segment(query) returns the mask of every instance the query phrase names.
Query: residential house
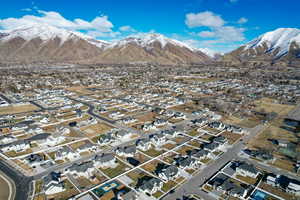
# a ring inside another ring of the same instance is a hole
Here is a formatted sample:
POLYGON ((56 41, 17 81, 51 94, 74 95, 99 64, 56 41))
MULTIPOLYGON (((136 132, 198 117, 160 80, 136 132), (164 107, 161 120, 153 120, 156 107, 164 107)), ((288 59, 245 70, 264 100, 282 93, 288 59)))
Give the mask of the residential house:
POLYGON ((19 140, 3 145, 1 145, 0 148, 3 152, 7 152, 12 151, 19 152, 26 151, 26 150, 31 148, 29 141, 25 140, 19 140))
POLYGON ((296 180, 297 179, 292 179, 286 176, 282 175, 277 175, 276 178, 276 182, 275 187, 277 187, 283 190, 284 191, 297 196, 300 196, 300 181, 296 180))
POLYGON ((268 174, 270 175, 267 175, 266 179, 266 183, 269 185, 273 186, 274 188, 277 184, 277 176, 273 174, 268 174))
POLYGON ((76 150, 78 153, 87 152, 96 152, 97 150, 97 146, 91 143, 88 142, 78 147, 76 150))
POLYGON ((125 139, 130 139, 130 138, 132 134, 128 131, 124 130, 119 130, 115 132, 115 136, 116 138, 124 140, 125 139))
POLYGON ((163 126, 167 124, 168 123, 167 120, 161 119, 157 119, 152 123, 156 126, 163 126))
POLYGON ((62 147, 55 152, 55 160, 62 160, 66 159, 71 160, 71 161, 76 159, 76 158, 80 157, 80 154, 77 152, 72 151, 69 147, 65 146, 62 147))
POLYGON ((33 142, 33 141, 37 142, 40 146, 43 146, 52 147, 57 145, 60 144, 65 141, 65 137, 64 136, 52 135, 48 133, 44 133, 33 136, 29 140, 33 142))
POLYGON ((189 154, 192 158, 201 160, 203 159, 210 158, 212 157, 210 152, 206 150, 202 149, 193 149, 189 154))
POLYGON ((202 126, 208 123, 208 120, 205 118, 200 118, 192 120, 191 121, 192 123, 198 126, 202 126))
POLYGON ((43 178, 44 186, 44 190, 46 195, 52 195, 61 192, 65 191, 64 183, 61 180, 61 175, 60 173, 52 172, 50 174, 43 178))
POLYGON ((151 147, 152 144, 149 138, 143 138, 138 140, 137 139, 136 146, 137 148, 143 151, 147 151, 152 148, 151 147))
POLYGON ((157 170, 156 172, 159 177, 166 182, 170 181, 171 180, 175 180, 179 175, 179 169, 174 165, 167 165, 162 168, 158 169, 157 170))
POLYGON ((15 136, 11 135, 1 135, 0 138, 0 144, 3 145, 1 144, 6 144, 11 143, 17 141, 17 138, 15 136))
POLYGON ((137 200, 137 194, 132 190, 128 191, 126 190, 122 190, 118 192, 117 195, 118 200, 137 200))
POLYGON ((177 137, 180 132, 178 130, 174 129, 166 129, 168 130, 164 130, 159 133, 163 135, 164 135, 169 138, 173 138, 177 137))
POLYGON ((242 163, 238 166, 236 168, 236 173, 242 176, 247 176, 253 178, 257 178, 260 173, 256 168, 254 165, 246 163, 247 162, 244 162, 242 163))
POLYGON ((152 177, 153 178, 148 179, 144 179, 137 187, 138 190, 144 193, 147 193, 151 195, 155 193, 162 188, 163 184, 163 183, 160 179, 152 177))
POLYGON ((65 171, 66 175, 68 173, 74 175, 72 176, 81 177, 92 177, 94 174, 95 170, 94 165, 92 161, 87 161, 89 162, 75 163, 66 169, 65 171))
POLYGON ((225 129, 225 126, 222 122, 218 121, 214 121, 212 122, 207 125, 211 128, 215 128, 214 129, 220 130, 220 131, 225 129))
POLYGON ((115 165, 116 160, 115 156, 111 153, 104 153, 100 155, 96 155, 94 159, 95 165, 95 166, 100 167, 110 167, 115 165))
POLYGON ((111 143, 115 141, 115 139, 112 135, 112 133, 108 133, 103 135, 101 135, 103 136, 99 138, 97 142, 99 145, 106 145, 111 143))
POLYGON ((119 146, 116 150, 117 155, 127 157, 134 157, 134 156, 136 152, 136 145, 129 145, 131 146, 120 147, 119 146))
POLYGON ((217 187, 217 190, 221 191, 225 194, 227 194, 234 197, 241 198, 246 198, 248 192, 247 188, 240 186, 233 182, 228 179, 226 179, 222 184, 217 187))
POLYGON ((25 159, 28 164, 32 167, 34 168, 41 165, 42 164, 46 162, 45 155, 37 154, 32 154, 28 156, 25 159))
POLYGON ((153 134, 149 136, 149 137, 151 141, 154 146, 160 146, 165 144, 166 143, 166 139, 165 135, 156 133, 157 134, 153 134))
POLYGON ((213 142, 209 143, 205 143, 203 146, 204 150, 210 151, 214 151, 219 149, 221 145, 221 144, 216 142, 213 142))
POLYGON ((183 113, 179 112, 175 112, 173 116, 175 119, 185 119, 186 117, 183 113))
POLYGON ((197 168, 200 164, 200 162, 193 158, 189 156, 184 156, 186 157, 180 157, 175 159, 176 165, 180 167, 182 169, 193 169, 197 168))
POLYGON ((154 124, 150 123, 147 123, 142 125, 142 129, 145 131, 149 131, 157 128, 156 127, 154 124))

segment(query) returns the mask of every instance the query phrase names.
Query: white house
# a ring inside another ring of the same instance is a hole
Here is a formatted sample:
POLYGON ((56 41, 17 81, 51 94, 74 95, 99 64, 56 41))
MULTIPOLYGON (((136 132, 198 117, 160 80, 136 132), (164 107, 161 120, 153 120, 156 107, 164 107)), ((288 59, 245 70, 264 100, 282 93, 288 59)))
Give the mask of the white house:
POLYGON ((13 151, 18 152, 27 151, 25 150, 30 149, 30 143, 28 141, 24 140, 18 140, 16 141, 5 145, 0 149, 4 152, 6 152, 13 151))
POLYGON ((55 160, 62 160, 67 159, 72 161, 73 160, 74 160, 81 156, 80 155, 78 152, 74 152, 69 148, 65 146, 57 150, 55 156, 55 160))
POLYGON ((257 178, 260 173, 259 172, 253 165, 249 164, 244 162, 245 163, 240 164, 236 169, 236 173, 239 175, 243 176, 247 176, 253 178, 257 178))
POLYGON ((151 139, 145 138, 137 140, 136 144, 137 148, 143 151, 149 151, 147 150, 151 149, 152 144, 150 140, 151 139))
POLYGON ((131 145, 131 146, 120 147, 116 149, 116 151, 117 155, 127 157, 134 157, 134 156, 136 152, 136 147, 135 145, 131 145))
POLYGON ((174 165, 169 165, 171 166, 167 166, 162 169, 157 173, 160 178, 164 181, 167 182, 171 180, 175 180, 179 176, 179 172, 178 168, 174 165))
POLYGON ((104 153, 101 155, 96 155, 94 159, 95 166, 100 167, 110 167, 115 166, 116 159, 114 155, 110 153, 106 153, 105 155, 104 153))
POLYGON ((65 191, 65 188, 63 182, 61 181, 61 177, 60 173, 52 172, 49 175, 43 178, 44 184, 44 190, 46 195, 52 195, 61 192, 65 191))
POLYGON ((166 142, 166 136, 162 134, 152 134, 154 135, 150 135, 150 139, 153 145, 156 146, 160 146, 165 144, 166 142))
POLYGON ((79 163, 75 163, 66 169, 65 171, 66 175, 68 173, 74 175, 72 176, 82 177, 86 177, 88 178, 93 176, 95 171, 94 164, 92 161, 88 161, 88 162, 79 163))

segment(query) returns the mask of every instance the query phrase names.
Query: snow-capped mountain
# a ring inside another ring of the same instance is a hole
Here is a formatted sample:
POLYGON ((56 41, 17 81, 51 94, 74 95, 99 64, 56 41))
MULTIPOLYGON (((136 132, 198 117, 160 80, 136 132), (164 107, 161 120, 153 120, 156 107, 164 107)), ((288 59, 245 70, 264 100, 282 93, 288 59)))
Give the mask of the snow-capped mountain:
POLYGON ((182 42, 172 39, 166 37, 161 34, 154 33, 146 34, 148 33, 144 33, 142 34, 138 34, 134 35, 113 43, 106 48, 111 48, 124 46, 129 44, 133 44, 141 46, 146 48, 150 46, 155 43, 159 43, 162 49, 163 48, 168 44, 171 44, 189 49, 192 51, 195 49, 182 42))
POLYGON ((92 38, 80 33, 66 30, 43 24, 35 24, 37 25, 20 27, 18 29, 1 31, 0 36, 0 59, 3 63, 4 61, 15 62, 20 62, 24 61, 28 62, 51 61, 75 61, 87 59, 101 53, 102 49, 108 45, 108 43, 103 41, 93 40, 92 38))
POLYGON ((163 64, 173 64, 198 63, 210 60, 209 56, 197 49, 193 48, 182 42, 168 38, 160 34, 139 34, 111 43, 94 39, 82 33, 67 30, 43 24, 35 24, 37 25, 20 27, 13 30, 0 31, 0 62, 75 62, 98 63, 120 63, 143 62, 153 62, 163 64))
POLYGON ((264 34, 255 39, 230 53, 228 54, 241 60, 247 60, 252 59, 269 61, 273 62, 277 60, 292 60, 300 58, 300 30, 295 28, 280 28, 273 31, 264 34))
POLYGON ((193 48, 182 42, 172 39, 166 37, 160 34, 139 34, 128 37, 118 41, 114 42, 106 47, 101 55, 97 57, 97 61, 102 61, 106 63, 120 63, 143 62, 152 62, 164 64, 173 64, 194 63, 198 63, 206 61, 211 59, 207 55, 200 51, 193 48))
POLYGON ((16 29, 12 30, 5 30, 1 32, 0 37, 2 42, 8 41, 10 40, 18 37, 28 41, 38 38, 45 42, 56 39, 56 38, 60 39, 60 43, 61 45, 65 42, 69 40, 77 40, 82 39, 87 41, 90 43, 95 45, 99 47, 104 47, 108 45, 109 43, 105 41, 97 40, 95 40, 91 37, 81 33, 77 32, 70 31, 45 24, 36 24, 36 25, 20 27, 16 29), (3 35, 1 39, 1 34, 3 35))

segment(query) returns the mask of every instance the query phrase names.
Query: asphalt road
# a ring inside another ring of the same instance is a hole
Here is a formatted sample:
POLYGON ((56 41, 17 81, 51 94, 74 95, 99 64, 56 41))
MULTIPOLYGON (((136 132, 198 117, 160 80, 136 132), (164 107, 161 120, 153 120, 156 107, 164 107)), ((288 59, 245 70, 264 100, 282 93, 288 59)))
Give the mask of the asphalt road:
POLYGON ((0 97, 6 101, 11 104, 13 102, 11 100, 1 93, 0 92, 0 97))
POLYGON ((32 192, 32 177, 27 177, 21 174, 13 168, 9 166, 2 160, 0 160, 0 168, 2 172, 12 180, 15 184, 15 190, 16 188, 15 196, 15 200, 23 200, 28 199, 32 192))

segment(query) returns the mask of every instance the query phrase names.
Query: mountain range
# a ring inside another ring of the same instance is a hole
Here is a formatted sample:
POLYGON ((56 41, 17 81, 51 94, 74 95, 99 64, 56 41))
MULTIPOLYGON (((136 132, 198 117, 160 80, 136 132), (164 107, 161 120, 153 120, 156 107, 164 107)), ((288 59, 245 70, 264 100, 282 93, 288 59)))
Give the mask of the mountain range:
MULTIPOLYGON (((108 42, 94 39, 82 33, 75 32, 43 24, 31 26, 22 27, 12 30, 8 30, 0 31, 0 63, 23 63, 46 62, 88 63, 110 63, 114 64, 121 63, 143 63, 147 62, 163 64, 181 64, 204 63, 212 61, 215 54, 205 48, 201 49, 194 48, 182 42, 168 38, 160 34, 138 34, 113 42, 108 42)), ((237 49, 222 56, 218 55, 219 60, 234 62, 257 61, 273 62, 278 60, 290 62, 296 60, 300 60, 300 30, 293 28, 280 28, 264 34, 237 49)))
POLYGON ((295 28, 280 28, 273 31, 263 34, 257 38, 229 53, 224 56, 224 59, 241 62, 248 61, 262 61, 267 62, 286 61, 291 62, 300 60, 300 30, 295 28))

